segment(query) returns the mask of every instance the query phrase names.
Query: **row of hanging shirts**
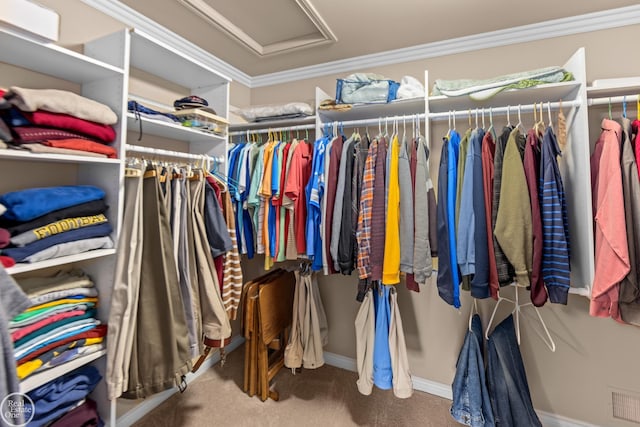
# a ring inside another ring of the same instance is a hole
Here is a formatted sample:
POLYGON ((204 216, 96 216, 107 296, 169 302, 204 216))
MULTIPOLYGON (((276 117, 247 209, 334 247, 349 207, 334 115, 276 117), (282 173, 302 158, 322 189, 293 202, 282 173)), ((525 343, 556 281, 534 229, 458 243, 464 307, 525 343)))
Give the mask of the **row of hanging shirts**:
POLYGON ((265 268, 269 269, 276 262, 301 258, 310 260, 313 269, 327 274, 340 273, 348 275, 356 268, 366 288, 366 281, 379 280, 389 284, 399 284, 401 271, 409 276, 409 287, 417 291, 419 283, 424 283, 432 271, 431 257, 436 255, 435 234, 435 196, 430 177, 427 144, 418 127, 404 124, 402 133, 398 121, 393 122, 392 135, 383 132, 381 118, 379 124, 380 135, 372 140, 368 134, 361 136, 357 130, 349 137, 345 136, 343 126, 325 125, 323 135, 312 144, 295 138, 282 141, 279 134, 270 132, 267 143, 253 141, 239 143, 229 151, 228 183, 235 207, 238 240, 241 252, 250 258, 257 254, 265 254, 265 268), (370 177, 375 175, 375 182, 365 180, 365 168, 370 177), (369 202, 374 202, 374 212, 369 212, 369 202), (364 204, 360 201, 366 192, 367 196, 364 204), (371 245, 369 233, 375 241, 371 245), (372 229, 370 219, 376 224, 372 229))
MULTIPOLYGON (((438 191, 439 199, 437 217, 438 229, 439 265, 437 285, 440 296, 449 304, 460 308, 460 285, 475 298, 498 298, 500 287, 514 283, 531 289, 531 302, 537 307, 544 305, 547 300, 556 303, 566 304, 570 282, 570 243, 566 199, 557 159, 566 140, 566 121, 560 108, 558 116, 558 128, 562 139, 559 143, 551 121, 551 103, 547 104, 548 124, 543 123, 542 102, 538 119, 538 104, 534 104, 534 126, 525 130, 521 117, 521 107, 517 106, 518 122, 515 126, 510 123, 510 106, 506 107, 507 123, 499 132, 494 128, 491 109, 489 129, 479 126, 477 109, 475 129, 471 123, 471 112, 469 112, 469 129, 461 136, 455 128, 455 121, 450 119, 449 130, 444 138, 438 174, 438 191)), ((456 112, 449 114, 454 120, 456 112)))

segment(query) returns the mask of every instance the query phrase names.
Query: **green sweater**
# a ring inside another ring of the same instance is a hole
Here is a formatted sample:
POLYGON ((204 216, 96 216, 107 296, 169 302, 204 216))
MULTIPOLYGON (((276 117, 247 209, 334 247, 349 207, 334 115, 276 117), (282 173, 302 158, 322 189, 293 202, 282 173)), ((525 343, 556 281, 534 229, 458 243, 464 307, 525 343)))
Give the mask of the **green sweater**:
POLYGON ((503 176, 500 194, 500 202, 494 232, 500 246, 515 270, 517 282, 521 285, 528 286, 530 282, 530 275, 532 268, 532 227, 531 206, 522 159, 519 148, 525 139, 517 127, 511 133, 505 151, 503 162, 503 176))

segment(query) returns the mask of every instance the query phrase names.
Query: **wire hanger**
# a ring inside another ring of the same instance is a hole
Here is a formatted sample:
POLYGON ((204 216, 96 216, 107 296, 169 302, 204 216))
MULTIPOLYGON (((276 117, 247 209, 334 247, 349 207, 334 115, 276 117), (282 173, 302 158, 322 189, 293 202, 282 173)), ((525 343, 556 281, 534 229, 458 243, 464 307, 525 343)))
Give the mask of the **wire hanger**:
POLYGON ((476 298, 473 298, 473 304, 471 307, 470 312, 468 326, 470 332, 472 329, 472 321, 474 314, 479 314, 478 307, 478 303, 476 298))
POLYGON ((493 323, 496 313, 501 302, 505 301, 514 304, 514 308, 511 313, 514 315, 516 333, 518 345, 520 345, 521 340, 520 327, 520 313, 524 307, 531 305, 533 307, 542 326, 545 333, 544 337, 536 328, 534 330, 547 346, 551 352, 555 352, 556 346, 554 341, 539 311, 538 307, 535 307, 532 302, 520 303, 518 291, 521 286, 514 282, 509 286, 514 288, 514 294, 515 298, 513 300, 499 295, 498 300, 493 310, 485 332, 485 338, 489 340, 489 332, 493 323))

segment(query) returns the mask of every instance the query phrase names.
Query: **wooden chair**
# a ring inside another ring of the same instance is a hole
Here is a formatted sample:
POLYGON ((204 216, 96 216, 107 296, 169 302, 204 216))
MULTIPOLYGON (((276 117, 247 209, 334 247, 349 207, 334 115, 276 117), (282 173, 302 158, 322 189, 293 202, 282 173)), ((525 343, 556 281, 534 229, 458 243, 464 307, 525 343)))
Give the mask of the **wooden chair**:
POLYGON ((269 397, 276 401, 280 398, 278 392, 270 390, 269 383, 284 365, 284 351, 286 347, 292 320, 293 301, 295 286, 295 275, 290 272, 260 287, 259 291, 258 304, 259 333, 257 343, 257 356, 260 396, 262 401, 266 401, 269 397), (269 356, 269 348, 275 343, 272 348, 277 349, 269 356))

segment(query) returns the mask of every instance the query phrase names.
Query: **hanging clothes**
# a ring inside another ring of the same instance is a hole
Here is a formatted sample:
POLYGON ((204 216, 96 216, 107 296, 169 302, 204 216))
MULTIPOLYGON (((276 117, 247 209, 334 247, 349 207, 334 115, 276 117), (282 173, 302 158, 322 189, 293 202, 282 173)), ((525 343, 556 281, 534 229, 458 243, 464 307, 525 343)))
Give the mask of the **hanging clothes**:
POLYGON ((373 388, 373 376, 374 346, 376 326, 375 309, 373 290, 370 288, 364 293, 362 302, 359 309, 355 320, 356 342, 356 355, 358 374, 357 387, 359 392, 364 395, 370 395, 373 388))
POLYGON ((375 334, 373 350, 373 383, 380 389, 387 390, 393 388, 393 375, 391 357, 391 352, 389 344, 389 332, 391 312, 390 303, 390 286, 381 285, 376 289, 374 289, 375 319, 375 334))
POLYGON ((631 121, 626 118, 621 118, 623 132, 622 165, 623 193, 625 205, 625 217, 630 266, 629 272, 620 284, 619 306, 621 317, 624 322, 640 326, 640 280, 638 276, 640 272, 640 181, 637 170, 637 166, 633 151, 632 128, 631 121))
POLYGON ((487 361, 487 384, 496 427, 533 427, 542 425, 533 407, 526 374, 515 332, 513 316, 509 316, 495 327, 488 340, 487 361))
POLYGON ((183 304, 179 290, 178 275, 173 256, 169 219, 162 196, 158 173, 155 169, 150 169, 145 172, 142 184, 143 235, 140 278, 140 286, 136 321, 127 389, 122 396, 126 398, 141 398, 171 388, 180 383, 182 377, 191 369, 191 359, 183 304), (157 342, 166 343, 161 352, 157 350, 157 342), (158 319, 163 320, 159 325, 158 319))
POLYGON ((372 218, 374 193, 374 184, 376 173, 376 169, 378 150, 378 140, 374 138, 369 147, 369 151, 363 171, 362 186, 360 198, 360 202, 356 237, 358 246, 357 263, 359 278, 357 301, 362 301, 366 292, 370 285, 371 281, 371 240, 372 226, 371 222, 372 218))
MULTIPOLYGON (((569 235, 568 214, 562 179, 557 162, 557 158, 560 154, 560 149, 552 129, 548 127, 545 132, 542 145, 540 184, 541 188, 539 192, 541 200, 540 204, 542 224, 543 247, 542 270, 543 277, 549 299, 553 303, 567 304, 570 281, 570 242, 569 235)), ((543 290, 538 289, 534 292, 532 287, 532 300, 537 299, 536 292, 544 296, 543 290)))
POLYGON ((595 270, 590 307, 590 315, 598 317, 611 317, 616 320, 621 321, 618 307, 619 293, 619 284, 630 271, 630 264, 626 231, 622 175, 620 164, 622 130, 620 125, 611 120, 604 119, 601 126, 602 132, 596 144, 591 159, 592 192, 595 226, 595 270))
POLYGON ((497 216, 500 204, 502 183, 504 154, 512 129, 510 125, 504 127, 496 142, 494 161, 493 199, 492 204, 492 230, 497 273, 499 285, 503 286, 511 284, 515 275, 513 268, 503 251, 495 235, 495 229, 497 220, 497 216))
POLYGON ((483 336, 482 323, 478 314, 474 314, 467 332, 459 355, 456 364, 456 370, 452 386, 453 400, 450 412, 455 421, 461 424, 473 427, 489 427, 496 426, 495 422, 485 375, 483 336))
POLYGON ((525 286, 530 286, 530 276, 532 265, 532 231, 531 208, 523 166, 522 156, 526 142, 518 127, 511 132, 505 148, 502 173, 509 178, 502 181, 500 195, 500 205, 497 213, 494 234, 506 257, 513 266, 518 284, 525 286))
POLYGON ((394 287, 390 289, 390 315, 389 336, 388 336, 391 361, 393 391, 395 396, 399 398, 408 398, 412 396, 413 390, 413 385, 410 372, 403 326, 397 299, 397 288, 394 287))
POLYGON ((398 166, 399 162, 400 144, 396 133, 392 138, 390 148, 391 154, 389 164, 388 195, 388 199, 385 222, 385 230, 383 258, 383 266, 382 283, 389 285, 394 285, 400 282, 401 249, 400 244, 400 187, 398 166))
POLYGON ((237 238, 235 234, 234 214, 231 199, 229 192, 223 193, 224 200, 223 211, 228 230, 232 243, 232 249, 225 255, 224 262, 224 269, 222 291, 222 300, 230 320, 236 319, 239 305, 239 298, 242 292, 243 276, 240 260, 240 256, 238 252, 237 238))
POLYGON ((541 213, 541 202, 544 203, 549 200, 540 195, 545 191, 544 184, 539 193, 538 188, 540 184, 541 160, 539 137, 537 130, 531 128, 527 133, 523 162, 525 175, 530 198, 531 208, 533 247, 532 269, 531 276, 531 301, 537 307, 543 306, 547 300, 547 292, 544 284, 542 271, 543 241, 543 233, 541 213))
POLYGON ((415 149, 412 149, 411 162, 410 168, 413 168, 415 162, 415 176, 412 171, 412 179, 415 179, 414 194, 415 192, 414 203, 414 238, 413 269, 415 281, 419 284, 425 284, 428 278, 431 277, 433 269, 432 258, 433 253, 432 246, 438 238, 432 240, 430 233, 431 224, 436 222, 436 210, 430 205, 429 198, 434 194, 432 179, 431 181, 426 141, 421 135, 415 142, 415 149), (424 225, 428 223, 428 227, 424 225))
POLYGON ((488 242, 487 243, 487 248, 489 267, 489 291, 492 298, 498 299, 499 284, 496 260, 493 232, 494 219, 492 219, 494 182, 494 158, 496 147, 492 127, 488 132, 486 132, 482 142, 482 163, 483 189, 485 205, 485 224, 488 242))

